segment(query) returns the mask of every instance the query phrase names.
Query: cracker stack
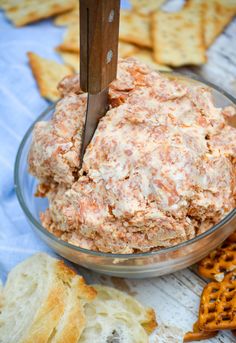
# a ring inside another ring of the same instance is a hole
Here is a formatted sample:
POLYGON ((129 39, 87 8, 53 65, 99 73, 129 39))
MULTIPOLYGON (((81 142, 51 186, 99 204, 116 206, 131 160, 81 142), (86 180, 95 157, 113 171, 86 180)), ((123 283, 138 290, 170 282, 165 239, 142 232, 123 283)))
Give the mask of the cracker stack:
POLYGON ((7 17, 14 25, 18 27, 23 26, 36 21, 47 18, 68 11, 72 9, 76 6, 76 0, 48 0, 44 1, 32 0, 21 0, 23 1, 15 0, 0 0, 0 8, 3 8, 7 17))
POLYGON ((148 343, 148 336, 156 327, 155 314, 152 309, 145 308, 132 297, 112 288, 98 285, 92 287, 85 284, 84 279, 69 268, 61 261, 55 259, 45 254, 38 253, 17 266, 10 272, 5 286, 0 295, 0 343, 89 343, 93 342, 102 343, 115 339, 120 341, 123 337, 125 342, 142 343, 148 343))
MULTIPOLYGON (((145 47, 150 49, 148 51, 152 64, 157 62, 157 69, 159 69, 159 65, 167 65, 173 67, 178 67, 186 65, 201 65, 207 61, 206 54, 206 49, 213 43, 216 38, 232 20, 236 12, 236 0, 231 0, 227 1, 221 0, 212 0, 208 1, 200 0, 187 0, 182 8, 177 12, 166 12, 161 7, 166 1, 154 1, 130 0, 133 7, 131 11, 121 11, 121 32, 120 39, 129 43, 136 44, 141 50, 145 47)), ((144 55, 141 52, 140 56, 144 55)))
MULTIPOLYGON (((184 6, 177 12, 167 12, 162 8, 166 0, 130 0, 132 10, 121 10, 120 17, 120 31, 119 54, 120 58, 135 57, 156 70, 169 71, 174 67, 179 67, 187 65, 203 65, 207 60, 207 49, 235 16, 236 10, 236 0, 186 0, 184 6)), ((23 26, 42 19, 55 16, 54 25, 65 28, 62 44, 55 48, 65 66, 42 58, 36 55, 29 54, 29 61, 40 90, 41 95, 52 102, 58 99, 58 94, 56 87, 60 77, 79 70, 79 0, 47 0, 42 1, 32 0, 0 0, 0 8, 4 9, 7 16, 15 26, 23 26)))

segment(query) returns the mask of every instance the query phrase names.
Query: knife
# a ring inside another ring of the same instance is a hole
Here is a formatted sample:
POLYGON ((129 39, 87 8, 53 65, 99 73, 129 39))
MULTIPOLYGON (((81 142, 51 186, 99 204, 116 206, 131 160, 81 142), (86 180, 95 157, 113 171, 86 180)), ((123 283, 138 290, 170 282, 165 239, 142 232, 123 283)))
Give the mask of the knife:
POLYGON ((119 21, 120 7, 120 0, 80 0, 80 86, 83 91, 88 93, 85 123, 82 138, 82 142, 80 158, 80 164, 82 165, 83 157, 87 146, 91 141, 100 119, 106 112, 108 108, 108 86, 116 77, 117 70, 118 48, 119 21))

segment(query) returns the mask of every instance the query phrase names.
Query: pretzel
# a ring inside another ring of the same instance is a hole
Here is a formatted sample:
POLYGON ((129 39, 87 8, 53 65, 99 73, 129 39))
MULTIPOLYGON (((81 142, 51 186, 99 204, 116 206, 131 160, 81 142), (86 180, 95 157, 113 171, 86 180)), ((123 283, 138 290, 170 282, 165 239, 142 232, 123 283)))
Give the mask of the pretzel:
POLYGON ((183 341, 184 343, 187 342, 198 341, 208 339, 215 337, 218 333, 218 331, 214 331, 210 332, 202 331, 199 329, 198 321, 194 323, 193 327, 193 331, 191 332, 187 332, 184 336, 183 341))
POLYGON ((219 247, 211 252, 209 255, 199 262, 198 270, 199 274, 210 279, 220 281, 224 278, 225 273, 234 270, 236 267, 236 232, 232 233, 226 241, 219 247))
POLYGON ((199 313, 199 329, 205 331, 213 331, 229 329, 230 330, 236 330, 236 269, 235 271, 228 273, 221 282, 211 282, 207 285, 205 287, 202 293, 201 298, 199 313))

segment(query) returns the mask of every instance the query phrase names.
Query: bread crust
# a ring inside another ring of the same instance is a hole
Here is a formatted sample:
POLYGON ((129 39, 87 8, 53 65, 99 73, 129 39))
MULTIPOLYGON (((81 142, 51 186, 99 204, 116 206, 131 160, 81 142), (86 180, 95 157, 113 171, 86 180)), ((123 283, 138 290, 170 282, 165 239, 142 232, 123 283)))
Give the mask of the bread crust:
POLYGON ((96 295, 96 291, 92 287, 87 285, 82 277, 75 275, 72 280, 70 284, 70 288, 66 307, 64 313, 58 326, 56 330, 57 331, 50 343, 77 343, 85 327, 86 323, 86 319, 84 309, 84 305, 89 302, 93 300, 96 295))
POLYGON ((53 271, 55 275, 51 289, 49 292, 47 297, 38 310, 34 318, 30 328, 26 336, 20 343, 46 343, 56 327, 66 306, 67 294, 67 285, 75 274, 73 271, 66 267, 62 261, 55 260, 52 265, 53 271))
POLYGON ((85 304, 93 300, 96 295, 96 291, 90 286, 86 285, 84 279, 78 275, 61 260, 57 260, 45 254, 38 253, 34 255, 14 268, 9 275, 5 288, 5 301, 3 307, 2 314, 5 310, 5 315, 0 319, 3 324, 0 328, 1 343, 77 343, 86 323, 84 308, 85 304), (19 323, 18 327, 14 332, 14 324, 9 325, 9 320, 13 323, 17 316, 24 313, 28 309, 28 313, 22 327, 21 316, 19 316, 19 323), (27 294, 33 301, 25 302, 27 294), (15 306, 15 313, 7 306, 15 306), (19 307, 19 296, 22 303, 19 307), (15 301, 10 303, 13 296, 15 301), (27 304, 29 308, 23 308, 27 304), (7 325, 4 326, 4 320, 7 325))

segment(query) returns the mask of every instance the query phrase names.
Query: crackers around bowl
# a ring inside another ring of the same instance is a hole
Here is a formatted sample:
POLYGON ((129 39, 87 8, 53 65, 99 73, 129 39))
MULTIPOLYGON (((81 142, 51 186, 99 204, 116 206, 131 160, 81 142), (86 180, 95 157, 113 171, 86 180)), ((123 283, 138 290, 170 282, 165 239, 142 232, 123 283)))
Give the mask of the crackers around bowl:
POLYGON ((0 0, 0 8, 4 8, 6 17, 17 27, 23 26, 36 21, 47 18, 73 9, 76 4, 76 0, 49 0, 45 1, 31 0, 21 0, 23 1, 15 0, 0 0))
MULTIPOLYGON (((121 9, 120 18, 119 58, 135 57, 145 63, 155 70, 170 71, 174 68, 189 65, 200 66, 207 62, 207 50, 213 43, 217 37, 232 20, 236 12, 236 0, 186 0, 182 8, 176 12, 167 12, 164 7, 166 0, 130 0, 131 10, 125 10, 121 9)), ((61 76, 79 72, 79 34, 79 0, 50 0, 41 2, 36 0, 0 0, 0 6, 5 12, 6 17, 17 27, 27 25, 36 21, 53 17, 52 24, 64 30, 61 43, 56 47, 51 47, 58 55, 58 61, 51 61, 32 52, 28 55, 31 68, 39 88, 41 95, 50 101, 58 100, 58 93, 55 87, 61 76)))

